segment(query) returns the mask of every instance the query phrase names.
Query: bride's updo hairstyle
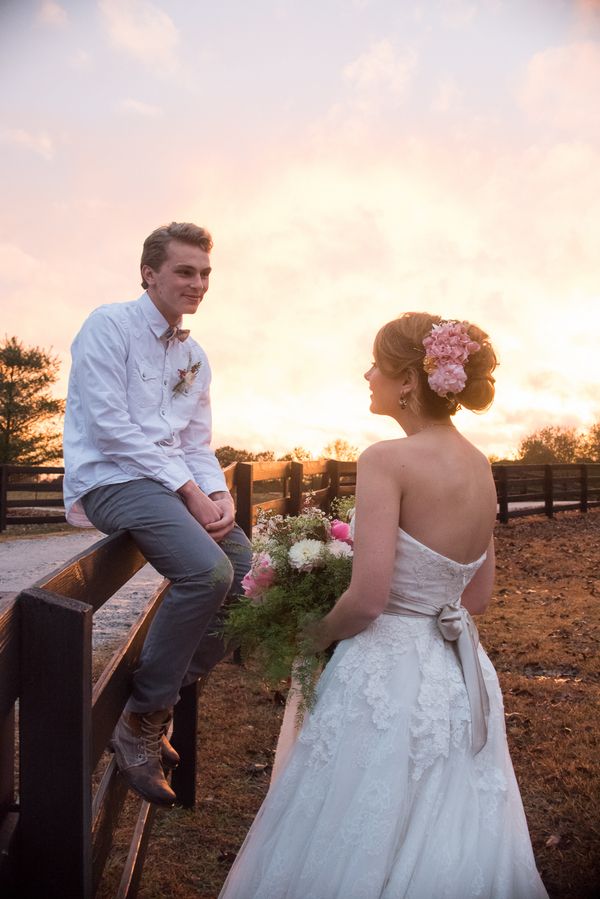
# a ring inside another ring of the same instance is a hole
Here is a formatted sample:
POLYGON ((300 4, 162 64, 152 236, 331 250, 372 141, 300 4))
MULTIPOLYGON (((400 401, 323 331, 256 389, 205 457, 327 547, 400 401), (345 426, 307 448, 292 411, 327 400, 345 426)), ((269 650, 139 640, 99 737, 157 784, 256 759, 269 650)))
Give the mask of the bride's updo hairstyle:
POLYGON ((446 324, 446 319, 426 313, 408 312, 381 327, 374 341, 374 356, 377 367, 388 377, 397 378, 408 368, 414 368, 418 377, 418 396, 408 398, 409 402, 417 402, 424 413, 434 418, 440 418, 453 414, 461 407, 476 411, 483 411, 491 405, 494 397, 494 379, 492 374, 497 364, 497 359, 487 334, 471 323, 462 323, 469 340, 479 345, 478 349, 470 351, 464 366, 466 382, 460 391, 443 396, 437 393, 430 387, 426 359, 428 353, 422 341, 431 336, 434 326, 446 324))

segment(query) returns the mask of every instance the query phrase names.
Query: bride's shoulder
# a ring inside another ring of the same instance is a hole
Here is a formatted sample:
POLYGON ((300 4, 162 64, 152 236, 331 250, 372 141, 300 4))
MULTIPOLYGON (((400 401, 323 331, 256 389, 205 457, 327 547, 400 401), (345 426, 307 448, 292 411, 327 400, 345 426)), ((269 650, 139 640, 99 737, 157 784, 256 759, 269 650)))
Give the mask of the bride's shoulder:
POLYGON ((386 440, 376 442, 365 449, 360 455, 358 459, 358 465, 363 468, 374 464, 380 464, 386 462, 393 463, 406 457, 407 449, 407 438, 399 438, 386 440))

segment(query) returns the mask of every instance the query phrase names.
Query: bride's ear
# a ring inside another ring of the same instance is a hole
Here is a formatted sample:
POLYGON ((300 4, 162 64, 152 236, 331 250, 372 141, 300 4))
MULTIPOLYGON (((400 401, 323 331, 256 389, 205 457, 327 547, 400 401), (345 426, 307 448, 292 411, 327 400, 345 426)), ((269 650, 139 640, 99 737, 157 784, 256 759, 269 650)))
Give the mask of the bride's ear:
POLYGON ((418 376, 417 371, 411 367, 404 370, 400 375, 398 379, 400 387, 404 393, 412 392, 418 388, 418 376))

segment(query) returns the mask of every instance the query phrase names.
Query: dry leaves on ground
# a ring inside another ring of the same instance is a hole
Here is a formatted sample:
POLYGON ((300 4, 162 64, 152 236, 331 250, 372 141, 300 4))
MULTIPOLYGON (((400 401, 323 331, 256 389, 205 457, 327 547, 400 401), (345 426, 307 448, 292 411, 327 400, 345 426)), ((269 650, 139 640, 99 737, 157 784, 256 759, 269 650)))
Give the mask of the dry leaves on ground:
MULTIPOLYGON (((540 517, 519 519, 497 528, 498 572, 495 599, 488 613, 478 622, 482 641, 498 670, 504 693, 508 740, 529 823, 537 863, 552 899, 593 899, 600 884, 600 773, 597 754, 600 731, 600 667, 598 659, 600 628, 600 509, 584 515, 564 512, 551 521, 540 517)), ((282 716, 281 699, 265 688, 249 671, 226 662, 216 669, 203 696, 200 727, 198 805, 194 812, 179 810, 158 813, 140 890, 140 899, 214 899, 267 789, 273 753, 282 716)), ((121 832, 100 897, 112 898, 130 834, 133 808, 121 832)))

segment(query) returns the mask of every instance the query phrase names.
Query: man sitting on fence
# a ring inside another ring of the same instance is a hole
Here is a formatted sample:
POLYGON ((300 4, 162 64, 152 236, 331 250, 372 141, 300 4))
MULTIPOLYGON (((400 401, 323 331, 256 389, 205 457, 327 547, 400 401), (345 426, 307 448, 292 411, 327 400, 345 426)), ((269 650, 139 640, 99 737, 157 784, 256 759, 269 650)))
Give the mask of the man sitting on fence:
POLYGON ((88 317, 74 341, 64 432, 65 500, 68 521, 75 525, 94 525, 106 534, 127 528, 148 561, 173 583, 150 628, 133 681, 133 690, 111 740, 120 770, 130 786, 151 802, 172 806, 175 796, 164 776, 164 765, 173 766, 179 758, 165 736, 180 689, 208 671, 223 655, 222 641, 213 634, 219 610, 228 593, 241 593, 240 581, 250 566, 250 543, 234 521, 234 504, 211 446, 211 419, 209 393, 210 369, 204 350, 180 327, 183 314, 195 314, 209 286, 211 238, 208 232, 192 224, 173 224, 156 230, 145 240, 140 264, 144 294, 136 301, 101 306, 88 317))

